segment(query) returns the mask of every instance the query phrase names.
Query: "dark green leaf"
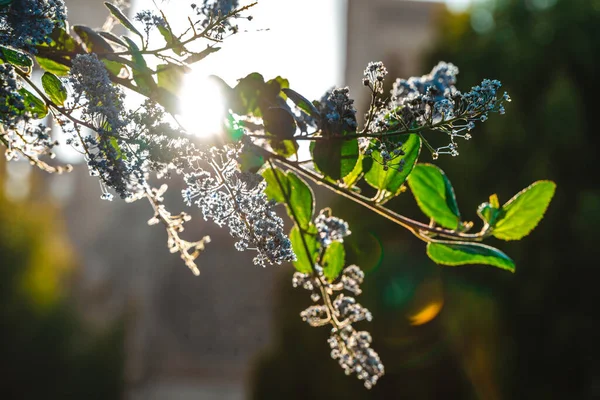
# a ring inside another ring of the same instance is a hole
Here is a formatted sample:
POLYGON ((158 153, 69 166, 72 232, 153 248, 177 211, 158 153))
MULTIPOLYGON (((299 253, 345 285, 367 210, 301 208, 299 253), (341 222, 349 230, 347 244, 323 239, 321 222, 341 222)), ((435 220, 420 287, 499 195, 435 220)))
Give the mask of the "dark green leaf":
POLYGON ((297 259, 293 263, 296 270, 303 273, 311 273, 313 270, 313 265, 315 264, 318 254, 318 244, 316 238, 316 228, 311 224, 307 233, 302 234, 297 225, 294 225, 289 236, 292 243, 292 247, 297 259))
POLYGON ((274 107, 263 111, 263 116, 264 126, 267 134, 274 136, 279 139, 291 139, 294 135, 296 131, 296 124, 293 116, 287 109, 274 107))
POLYGON ((85 44, 88 50, 88 51, 98 53, 112 53, 113 51, 112 46, 100 35, 92 29, 86 26, 78 25, 74 25, 73 29, 85 44))
POLYGON ((119 8, 108 2, 104 2, 105 6, 108 8, 112 15, 120 21, 122 25, 133 33, 137 35, 143 40, 143 36, 142 35, 128 18, 119 8))
POLYGON ((17 91, 23 96, 23 101, 25 106, 25 110, 31 113, 34 118, 38 119, 42 119, 47 115, 48 111, 46 104, 40 99, 32 93, 24 88, 22 88, 17 91))
POLYGON ((277 77, 266 82, 267 86, 271 88, 274 95, 275 96, 280 95, 284 100, 287 99, 287 95, 281 90, 288 88, 289 88, 289 80, 286 79, 281 77, 282 76, 277 76, 277 77))
POLYGON ((555 192, 556 184, 551 181, 537 181, 520 192, 502 206, 500 215, 493 229, 492 234, 499 239, 508 240, 517 240, 527 235, 532 231, 542 218, 555 192))
POLYGON ((126 43, 120 38, 111 32, 103 31, 96 32, 104 38, 111 41, 124 47, 128 47, 126 43))
POLYGON ((7 6, 13 2, 13 0, 0 0, 0 7, 2 7, 7 6))
POLYGON ((322 261, 322 265, 324 274, 326 278, 330 281, 332 281, 336 279, 344 268, 345 258, 345 252, 344 245, 339 242, 332 242, 327 248, 324 253, 322 261))
POLYGON ((48 96, 51 101, 58 105, 63 106, 67 98, 67 92, 61 80, 53 74, 49 72, 45 72, 41 79, 42 85, 45 92, 48 96))
POLYGON ((475 243, 447 242, 427 243, 427 253, 430 258, 438 264, 454 266, 469 264, 484 264, 494 266, 514 272, 515 268, 514 262, 505 254, 497 249, 487 245, 475 243))
POLYGON ((291 89, 287 88, 283 88, 282 90, 287 96, 291 100, 296 104, 296 106, 306 113, 314 118, 319 118, 319 113, 315 106, 307 99, 295 91, 291 89))
POLYGON ((450 182, 441 169, 434 165, 430 164, 417 164, 408 178, 408 183, 419 206, 423 213, 442 226, 451 229, 458 229, 460 221, 460 214, 453 189, 450 182))
POLYGON ((380 190, 385 190, 393 194, 397 193, 412 171, 419 156, 421 148, 421 139, 417 134, 402 135, 401 141, 404 143, 401 148, 405 154, 396 158, 388 163, 387 171, 382 164, 382 159, 379 151, 373 152, 373 163, 371 168, 365 174, 365 180, 373 187, 380 190))
POLYGON ((261 96, 266 87, 264 79, 262 75, 257 73, 252 73, 238 81, 238 83, 233 90, 235 94, 235 101, 230 106, 235 113, 240 115, 249 114, 258 117, 262 117, 262 112, 260 106, 261 96))
POLYGON ((328 177, 334 180, 342 179, 351 173, 354 169, 358 161, 359 155, 358 143, 357 139, 346 140, 334 139, 329 140, 319 140, 311 143, 311 151, 316 168, 322 173, 328 177))
POLYGON ((294 140, 281 140, 273 139, 269 141, 269 143, 275 153, 284 157, 289 157, 297 153, 299 148, 298 143, 294 140))
POLYGON ((10 64, 17 66, 29 68, 33 66, 33 62, 31 58, 26 54, 20 51, 2 46, 0 46, 0 59, 10 64))

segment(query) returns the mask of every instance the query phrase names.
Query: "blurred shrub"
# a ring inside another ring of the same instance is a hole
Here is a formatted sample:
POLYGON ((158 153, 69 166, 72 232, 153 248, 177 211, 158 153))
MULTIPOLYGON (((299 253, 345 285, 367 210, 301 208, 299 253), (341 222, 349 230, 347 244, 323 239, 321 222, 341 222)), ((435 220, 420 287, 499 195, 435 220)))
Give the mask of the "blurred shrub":
POLYGON ((71 300, 65 295, 65 285, 74 264, 58 214, 51 206, 30 201, 15 203, 7 200, 2 190, 2 176, 0 168, 0 318, 2 322, 0 330, 0 369, 2 373, 0 380, 0 399, 117 399, 121 397, 123 376, 123 330, 121 326, 112 327, 99 334, 87 328, 76 313, 71 300))
POLYGON ((517 272, 513 278, 496 286, 502 293, 499 301, 506 316, 505 326, 510 333, 512 344, 502 352, 513 354, 501 367, 506 399, 590 399, 600 397, 599 347, 596 342, 600 326, 597 291, 599 246, 595 244, 600 220, 600 185, 597 167, 600 138, 597 118, 600 54, 600 0, 499 0, 477 3, 469 14, 457 15, 447 14, 441 19, 439 39, 429 61, 442 59, 460 66, 459 84, 463 87, 476 84, 484 75, 500 79, 513 99, 504 118, 495 119, 479 127, 472 142, 462 145, 460 158, 445 160, 443 168, 452 178, 460 198, 474 204, 488 193, 497 191, 501 200, 507 200, 512 188, 543 177, 557 181, 558 191, 546 219, 526 244, 514 243, 505 250, 516 256, 517 272))

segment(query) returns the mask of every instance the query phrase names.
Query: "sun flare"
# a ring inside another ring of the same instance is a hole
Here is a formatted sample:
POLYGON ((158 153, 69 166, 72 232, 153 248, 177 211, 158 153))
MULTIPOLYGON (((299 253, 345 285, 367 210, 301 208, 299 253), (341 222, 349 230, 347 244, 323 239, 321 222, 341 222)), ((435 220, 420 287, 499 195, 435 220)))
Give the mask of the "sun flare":
POLYGON ((193 71, 185 77, 184 83, 180 95, 180 103, 181 111, 180 118, 180 123, 192 134, 200 136, 208 136, 218 134, 223 130, 223 122, 226 115, 224 99, 219 87, 214 81, 210 79, 208 74, 198 71, 193 71))

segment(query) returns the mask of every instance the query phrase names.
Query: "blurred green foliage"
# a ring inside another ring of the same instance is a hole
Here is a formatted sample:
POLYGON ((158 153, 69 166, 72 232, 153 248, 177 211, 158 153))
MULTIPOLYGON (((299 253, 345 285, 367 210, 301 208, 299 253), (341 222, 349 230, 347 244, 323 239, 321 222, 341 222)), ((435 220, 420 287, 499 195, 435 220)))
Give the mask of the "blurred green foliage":
POLYGON ((65 292, 66 281, 73 273, 74 260, 60 221, 60 216, 53 207, 47 204, 30 201, 16 203, 8 200, 3 192, 2 168, 0 164, 0 318, 2 322, 0 330, 0 371, 0 399, 120 399, 123 386, 124 333, 121 322, 101 332, 88 328, 78 315, 73 305, 73 299, 69 299, 65 292))
MULTIPOLYGON (((436 162, 451 179, 466 220, 478 221, 475 209, 491 193, 497 193, 501 205, 522 188, 539 179, 552 179, 559 188, 543 222, 524 242, 503 243, 503 249, 512 256, 518 268, 514 275, 484 267, 439 267, 422 257, 422 244, 406 236, 401 229, 345 202, 333 208, 337 215, 349 221, 354 237, 365 236, 357 230, 371 231, 383 245, 383 262, 367 274, 363 295, 356 299, 372 310, 375 320, 363 329, 372 330, 374 345, 386 367, 386 375, 371 392, 364 391, 357 380, 337 374, 338 365, 328 357, 327 331, 309 328, 296 314, 311 303, 301 291, 293 291, 289 280, 282 279, 277 328, 280 343, 263 356, 255 372, 254 399, 372 399, 591 399, 600 397, 600 347, 596 339, 600 330, 598 284, 600 247, 596 243, 600 221, 600 176, 596 173, 600 138, 597 116, 597 97, 600 92, 600 0, 499 0, 479 2, 466 14, 446 13, 440 17, 437 43, 422 64, 428 66, 442 59, 460 66, 458 87, 465 90, 486 78, 500 79, 512 98, 505 116, 491 119, 475 128, 472 141, 460 143, 460 157, 442 157, 436 162)), ((421 218, 408 193, 390 202, 392 207, 421 218)), ((429 162, 428 155, 421 155, 420 162, 429 162)))

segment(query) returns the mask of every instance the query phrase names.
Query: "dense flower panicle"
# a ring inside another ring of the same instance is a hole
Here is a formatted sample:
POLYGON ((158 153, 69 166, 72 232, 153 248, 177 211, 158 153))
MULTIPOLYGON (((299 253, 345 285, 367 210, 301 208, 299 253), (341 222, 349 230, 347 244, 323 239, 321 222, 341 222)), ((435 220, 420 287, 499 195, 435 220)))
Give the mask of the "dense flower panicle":
MULTIPOLYGON (((490 112, 505 113, 503 102, 510 102, 510 97, 505 93, 499 97, 500 81, 486 79, 478 86, 474 87, 467 93, 460 92, 455 86, 457 80, 458 68, 452 64, 441 62, 428 74, 420 77, 413 77, 407 80, 403 79, 397 79, 393 86, 390 103, 383 107, 378 108, 369 126, 374 133, 383 133, 400 129, 408 131, 426 128, 443 132, 449 136, 450 142, 447 146, 439 147, 433 154, 434 159, 443 154, 458 155, 458 147, 457 138, 469 139, 477 121, 484 122, 488 119, 490 112)), ((382 158, 386 164, 384 154, 391 155, 382 151, 382 158)))
POLYGON ((123 102, 124 98, 123 92, 117 87, 112 84, 107 69, 94 53, 89 54, 79 54, 73 60, 69 80, 72 86, 76 103, 80 103, 84 105, 84 114, 95 127, 99 130, 101 134, 108 131, 116 132, 126 124, 123 118, 124 108, 123 102))
POLYGON ((365 331, 357 331, 351 326, 347 326, 333 333, 328 340, 331 350, 331 354, 332 358, 337 360, 339 364, 347 375, 354 373, 359 379, 364 381, 364 385, 368 390, 376 384, 380 377, 384 375, 385 370, 377 352, 370 347, 372 340, 371 335, 365 331))
POLYGON ((55 27, 64 27, 66 19, 66 8, 63 0, 15 0, 6 6, 0 7, 0 45, 8 46, 27 51, 27 52, 36 53, 35 45, 48 44, 50 40, 49 36, 55 27))
POLYGON ((319 111, 322 131, 326 135, 340 135, 355 131, 357 127, 356 116, 356 110, 354 106, 354 100, 349 97, 349 90, 346 86, 345 88, 335 88, 325 94, 317 104, 317 108, 319 111))
MULTIPOLYGON (((74 58, 69 79, 73 89, 75 103, 83 108, 83 120, 99 134, 95 136, 89 135, 82 138, 90 174, 99 176, 104 184, 110 188, 114 189, 121 198, 127 198, 143 190, 146 180, 147 173, 143 156, 139 151, 139 139, 133 151, 125 141, 126 128, 128 124, 127 113, 124 106, 124 93, 112 83, 104 65, 95 54, 80 54, 74 58)), ((108 200, 112 200, 112 196, 104 186, 102 198, 108 200)), ((75 127, 75 132, 78 133, 79 127, 75 127)), ((76 134, 73 140, 77 140, 76 134)))
POLYGON ((311 306, 300 313, 302 320, 314 327, 332 325, 331 335, 328 341, 331 348, 331 357, 336 360, 348 375, 353 373, 364 382, 365 387, 371 388, 385 372, 384 367, 377 353, 370 347, 372 340, 368 332, 355 330, 352 324, 363 320, 372 321, 372 316, 370 311, 358 303, 355 298, 339 293, 335 299, 331 299, 335 292, 346 290, 356 295, 361 294, 360 285, 364 278, 364 274, 358 266, 352 265, 345 268, 337 281, 330 282, 324 277, 322 268, 317 264, 314 268, 314 273, 310 274, 296 272, 293 276, 292 283, 294 287, 299 287, 312 292, 311 299, 315 302, 319 302, 322 296, 326 297, 321 304, 311 306))
POLYGON ((339 294, 337 298, 333 302, 333 306, 336 311, 336 316, 341 320, 345 320, 351 323, 358 322, 363 320, 372 321, 372 315, 369 310, 365 308, 361 305, 357 303, 354 297, 346 296, 343 294, 339 294))
POLYGON ((427 98, 436 102, 444 99, 446 95, 456 93, 455 85, 457 81, 456 77, 459 71, 457 67, 450 63, 440 62, 433 69, 429 74, 419 77, 412 77, 407 80, 401 79, 397 79, 393 86, 391 94, 393 99, 398 102, 414 99, 427 94, 427 98))
POLYGON ((218 226, 227 226, 232 236, 238 240, 235 245, 237 251, 256 250, 258 254, 254 258, 254 263, 263 266, 267 264, 278 264, 295 260, 295 255, 292 249, 291 241, 284 232, 282 219, 275 214, 273 202, 269 201, 264 193, 267 184, 259 175, 251 173, 243 173, 238 170, 236 160, 230 158, 221 166, 213 165, 215 175, 203 170, 187 175, 186 179, 188 187, 183 193, 184 198, 188 204, 195 203, 200 207, 206 220, 213 220, 218 226))
POLYGON ((348 224, 344 220, 330 215, 330 210, 322 210, 315 219, 315 223, 318 233, 318 240, 324 247, 328 246, 333 242, 343 242, 343 238, 351 234, 348 224))

